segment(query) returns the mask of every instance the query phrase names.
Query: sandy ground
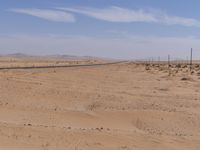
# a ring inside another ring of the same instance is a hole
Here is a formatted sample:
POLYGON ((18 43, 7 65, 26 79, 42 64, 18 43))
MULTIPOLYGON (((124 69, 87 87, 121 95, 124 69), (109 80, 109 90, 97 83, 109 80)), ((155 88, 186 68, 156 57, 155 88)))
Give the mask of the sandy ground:
POLYGON ((200 150, 200 80, 197 73, 190 75, 187 71, 181 70, 169 72, 165 69, 155 68, 147 68, 142 65, 137 65, 133 63, 126 63, 114 65, 87 67, 25 70, 0 70, 0 149, 7 150, 110 150, 200 150))
POLYGON ((40 58, 32 57, 28 58, 26 57, 22 58, 12 57, 0 57, 0 68, 7 67, 25 67, 42 66, 55 66, 66 65, 89 64, 93 64, 102 63, 105 61, 102 59, 94 59, 88 60, 90 59, 73 60, 59 59, 53 58, 49 59, 45 57, 46 58, 40 58))

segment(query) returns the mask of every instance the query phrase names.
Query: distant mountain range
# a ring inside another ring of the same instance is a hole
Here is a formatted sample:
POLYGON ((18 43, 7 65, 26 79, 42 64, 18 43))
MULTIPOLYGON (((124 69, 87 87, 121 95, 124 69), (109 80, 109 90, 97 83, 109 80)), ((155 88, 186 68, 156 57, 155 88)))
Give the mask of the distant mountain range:
POLYGON ((81 56, 65 55, 47 55, 41 56, 37 55, 39 56, 35 55, 29 55, 21 53, 12 53, 14 54, 0 55, 0 57, 8 57, 20 59, 21 58, 25 58, 23 59, 28 58, 26 59, 30 58, 35 59, 33 58, 42 59, 58 59, 69 60, 73 60, 77 59, 75 60, 79 59, 79 60, 81 59, 86 60, 84 59, 91 60, 95 60, 99 59, 104 60, 114 60, 112 59, 107 58, 103 58, 88 56, 81 56))
POLYGON ((25 54, 19 53, 12 53, 14 54, 1 55, 1 57, 11 57, 18 58, 31 57, 31 56, 25 54))

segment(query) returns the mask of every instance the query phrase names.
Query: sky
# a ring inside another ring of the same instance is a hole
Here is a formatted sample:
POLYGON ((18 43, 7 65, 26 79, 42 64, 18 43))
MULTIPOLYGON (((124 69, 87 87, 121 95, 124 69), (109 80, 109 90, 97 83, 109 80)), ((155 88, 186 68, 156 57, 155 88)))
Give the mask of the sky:
POLYGON ((58 54, 84 56, 91 56, 112 58, 125 59, 145 59, 156 58, 167 59, 168 54, 174 59, 186 59, 190 54, 190 49, 193 48, 194 58, 200 59, 200 0, 145 0, 33 0, 0 0, 0 55, 15 53, 23 53, 31 55, 54 55, 58 54))

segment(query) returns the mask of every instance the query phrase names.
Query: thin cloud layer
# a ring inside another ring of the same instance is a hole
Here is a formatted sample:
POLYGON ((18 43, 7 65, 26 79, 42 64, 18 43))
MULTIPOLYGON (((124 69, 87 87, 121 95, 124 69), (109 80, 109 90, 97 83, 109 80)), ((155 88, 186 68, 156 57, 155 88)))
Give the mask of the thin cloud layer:
POLYGON ((37 55, 60 54, 80 55, 85 56, 92 56, 113 58, 130 59, 139 59, 148 58, 152 56, 155 59, 157 59, 159 55, 163 60, 168 58, 167 57, 169 53, 172 59, 177 58, 181 58, 186 59, 186 57, 190 55, 191 44, 194 50, 194 59, 199 59, 200 53, 199 48, 200 50, 200 39, 195 37, 161 37, 143 36, 139 37, 130 35, 126 37, 117 38, 113 37, 103 37, 81 36, 77 36, 51 35, 47 36, 47 35, 42 36, 38 35, 37 36, 27 35, 12 35, 10 36, 0 36, 0 54, 5 53, 25 53, 37 55), (3 51, 6 49, 8 51, 3 51))
POLYGON ((58 8, 58 9, 66 11, 81 14, 90 17, 100 20, 102 20, 110 22, 122 22, 126 23, 137 22, 156 23, 164 24, 169 25, 179 25, 191 27, 200 27, 200 20, 195 19, 176 16, 170 16, 164 13, 147 11, 141 9, 139 10, 128 9, 119 7, 109 7, 104 9, 90 8, 82 7, 80 8, 58 8))
POLYGON ((111 22, 156 22, 157 20, 150 14, 146 13, 142 10, 135 11, 133 10, 124 9, 119 7, 112 7, 104 9, 86 8, 82 8, 78 9, 74 8, 59 8, 67 11, 81 14, 98 19, 111 22))
POLYGON ((31 9, 27 8, 25 9, 9 9, 11 10, 8 10, 16 13, 20 13, 33 16, 44 19, 49 21, 60 22, 75 22, 75 18, 72 14, 65 12, 56 10, 42 9, 31 9))
POLYGON ((47 20, 57 22, 75 22, 75 18, 73 13, 81 14, 90 17, 100 20, 111 22, 126 23, 136 22, 151 23, 156 23, 168 25, 178 25, 190 27, 200 27, 200 20, 199 20, 192 18, 188 18, 176 16, 171 16, 164 13, 153 11, 146 11, 142 9, 136 10, 112 6, 107 8, 102 9, 92 8, 83 7, 79 8, 57 8, 60 10, 39 9, 32 9, 28 8, 22 9, 18 8, 16 9, 12 9, 8 10, 13 12, 25 14, 33 16, 47 20))

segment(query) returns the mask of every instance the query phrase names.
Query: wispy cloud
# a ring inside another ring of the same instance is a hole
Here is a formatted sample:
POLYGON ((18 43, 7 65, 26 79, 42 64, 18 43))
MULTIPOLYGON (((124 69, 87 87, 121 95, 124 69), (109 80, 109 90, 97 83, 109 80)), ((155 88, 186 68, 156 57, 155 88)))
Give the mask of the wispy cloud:
POLYGON ((200 20, 195 19, 176 16, 171 16, 161 12, 153 11, 149 11, 141 9, 137 10, 132 9, 128 9, 119 7, 111 6, 113 7, 103 8, 105 9, 89 8, 85 7, 77 8, 59 8, 57 9, 64 10, 70 12, 76 13, 88 16, 93 18, 110 22, 122 22, 126 23, 135 22, 157 23, 169 25, 178 25, 194 27, 200 27, 200 20))
POLYGON ((44 19, 49 21, 60 22, 75 22, 75 17, 70 13, 65 12, 56 10, 42 9, 29 8, 23 9, 17 8, 19 9, 10 9, 8 10, 16 13, 20 13, 33 16, 44 19))
POLYGON ((111 22, 155 22, 157 21, 154 16, 143 11, 144 10, 140 10, 134 11, 136 10, 131 10, 112 6, 114 7, 105 8, 105 9, 87 8, 83 7, 79 8, 59 8, 59 9, 81 14, 98 19, 111 22))

